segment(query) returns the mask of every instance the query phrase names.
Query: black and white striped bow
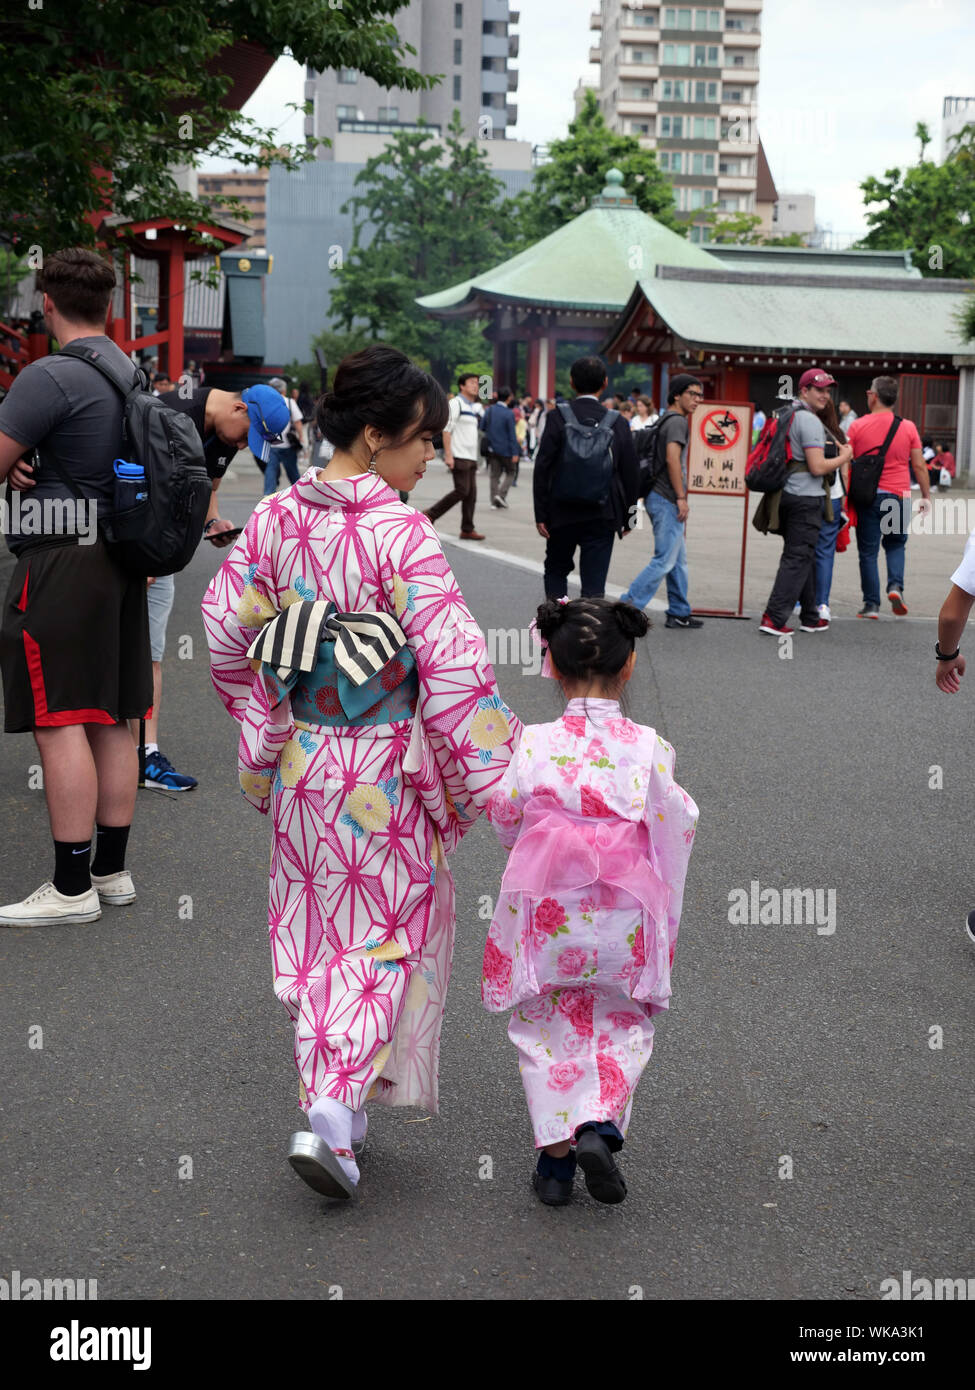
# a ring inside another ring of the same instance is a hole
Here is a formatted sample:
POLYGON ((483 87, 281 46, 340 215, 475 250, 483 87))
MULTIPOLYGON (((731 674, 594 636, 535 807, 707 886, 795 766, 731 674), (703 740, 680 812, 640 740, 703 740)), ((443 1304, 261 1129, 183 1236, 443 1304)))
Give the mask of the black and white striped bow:
POLYGON ((289 606, 264 626, 248 650, 248 656, 269 664, 283 683, 296 671, 312 672, 317 666, 321 641, 335 641, 336 668, 355 686, 361 686, 375 675, 407 645, 407 639, 398 622, 390 615, 375 611, 339 613, 331 600, 299 601, 289 606))

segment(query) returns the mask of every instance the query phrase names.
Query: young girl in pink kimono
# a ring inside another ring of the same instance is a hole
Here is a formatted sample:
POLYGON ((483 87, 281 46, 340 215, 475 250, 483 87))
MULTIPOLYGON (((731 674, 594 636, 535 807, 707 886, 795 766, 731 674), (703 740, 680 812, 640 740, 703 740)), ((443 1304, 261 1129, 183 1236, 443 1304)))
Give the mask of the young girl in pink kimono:
POLYGON ((558 678, 569 701, 562 717, 551 724, 524 726, 517 751, 489 802, 488 817, 510 855, 485 947, 482 1000, 492 1013, 514 1008, 507 1032, 517 1051, 539 1156, 533 1182, 540 1201, 557 1206, 570 1201, 577 1160, 591 1196, 607 1204, 622 1201, 627 1189, 613 1156, 624 1145, 635 1088, 652 1050, 652 1015, 667 1008, 686 871, 698 816, 697 806, 673 779, 675 751, 652 730, 625 718, 618 701, 636 663, 635 642, 650 626, 644 614, 629 604, 587 598, 545 602, 538 608, 537 631, 548 647, 543 673, 558 678))
POLYGON ((356 1157, 365 1136, 365 1099, 437 1110, 438 1047, 454 934, 453 886, 446 858, 477 818, 509 760, 518 724, 499 696, 481 632, 466 606, 431 523, 397 497, 415 486, 433 453, 432 436, 447 420, 446 400, 438 384, 396 350, 377 344, 344 360, 318 409, 318 424, 336 451, 326 468, 309 470, 292 487, 259 503, 240 539, 209 587, 203 606, 216 689, 240 727, 239 776, 244 797, 273 820, 269 919, 274 988, 293 1021, 301 1102, 313 1131, 292 1136, 291 1165, 315 1190, 340 1199, 351 1196, 360 1178, 356 1157))

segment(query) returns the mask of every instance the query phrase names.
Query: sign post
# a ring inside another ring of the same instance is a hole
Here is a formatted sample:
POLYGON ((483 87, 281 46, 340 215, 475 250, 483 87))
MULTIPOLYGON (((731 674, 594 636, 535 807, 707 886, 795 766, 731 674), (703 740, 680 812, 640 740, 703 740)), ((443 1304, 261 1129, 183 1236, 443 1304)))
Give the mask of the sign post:
POLYGON ((751 445, 752 425, 752 407, 750 403, 706 401, 699 405, 690 418, 687 463, 687 493, 743 499, 743 519, 738 610, 693 609, 695 613, 713 617, 744 618, 743 604, 749 494, 745 484, 745 469, 751 445))

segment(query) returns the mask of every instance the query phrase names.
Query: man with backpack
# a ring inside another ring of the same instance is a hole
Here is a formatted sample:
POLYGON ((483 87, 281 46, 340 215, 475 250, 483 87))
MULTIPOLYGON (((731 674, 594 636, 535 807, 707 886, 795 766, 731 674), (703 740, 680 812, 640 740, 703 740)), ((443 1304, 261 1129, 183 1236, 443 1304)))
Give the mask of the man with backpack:
POLYGON ((460 539, 483 540, 484 536, 475 530, 474 517, 476 502, 476 475, 479 445, 479 429, 484 412, 478 397, 479 376, 475 373, 463 371, 458 377, 458 393, 450 399, 448 419, 443 431, 443 451, 445 465, 452 474, 453 484, 451 491, 423 513, 433 523, 459 501, 461 505, 461 520, 460 539))
MULTIPOLYGON (((506 496, 515 475, 515 469, 520 457, 520 445, 517 437, 512 403, 514 398, 512 390, 507 386, 499 389, 497 401, 490 406, 484 414, 481 427, 486 440, 488 465, 490 474, 490 492, 492 505, 499 509, 507 509, 506 496)), ((474 533, 462 533, 461 539, 475 539, 474 533)))
MULTIPOLYGON (((139 760, 125 720, 144 716, 151 705, 152 689, 145 577, 122 569, 99 534, 87 540, 74 529, 15 536, 9 528, 6 539, 17 559, 5 605, 0 641, 6 733, 33 732, 40 755, 55 856, 54 878, 21 902, 0 907, 0 925, 83 924, 101 917, 101 905, 131 903, 136 893, 125 867, 126 846, 136 798, 139 760), (90 863, 93 824, 97 826, 96 858, 90 863)), ((56 354, 30 363, 17 377, 0 408, 0 478, 6 478, 24 454, 36 448, 39 466, 29 500, 43 517, 53 518, 55 501, 65 514, 93 503, 99 520, 113 511, 115 488, 114 460, 123 455, 123 403, 118 390, 84 361, 56 354), (78 495, 61 478, 59 469, 72 481, 78 495)), ((39 276, 46 325, 59 344, 94 348, 119 370, 134 375, 131 362, 103 332, 116 277, 110 265, 89 250, 69 249, 49 255, 39 276)))
POLYGON ((667 409, 655 424, 638 433, 638 449, 645 461, 641 474, 640 487, 653 527, 655 552, 651 561, 630 585, 622 600, 642 609, 651 601, 661 581, 666 578, 668 598, 666 627, 689 630, 702 628, 702 621, 693 617, 687 595, 688 581, 684 528, 688 513, 686 466, 690 417, 704 395, 700 380, 686 373, 674 376, 669 383, 667 409))
POLYGON ((850 486, 851 498, 857 513, 857 542, 863 603, 858 617, 879 619, 880 595, 878 556, 881 542, 885 551, 888 577, 887 596, 897 617, 909 612, 903 598, 906 550, 911 514, 911 469, 922 491, 921 512, 930 508, 930 482, 916 425, 894 414, 899 382, 892 376, 878 376, 867 391, 868 414, 856 418, 849 426, 848 438, 853 452, 850 486))
POLYGON ((570 379, 576 395, 571 404, 561 401, 545 418, 545 426, 535 461, 533 483, 536 528, 547 541, 544 565, 545 597, 557 599, 567 596, 567 577, 574 567, 575 550, 578 546, 582 597, 603 597, 615 536, 624 536, 632 527, 639 490, 639 470, 630 427, 617 410, 607 411, 598 399, 607 384, 607 366, 597 357, 584 357, 571 364, 570 379))
MULTIPOLYGON (((852 454, 849 445, 837 446, 835 455, 827 458, 827 434, 820 417, 835 380, 823 369, 811 368, 800 376, 798 398, 781 410, 767 424, 755 452, 761 450, 775 436, 784 447, 774 451, 779 455, 783 472, 780 492, 776 486, 777 509, 770 528, 783 537, 783 551, 774 583, 760 626, 760 632, 780 636, 793 632, 786 622, 798 600, 800 604, 800 627, 803 632, 826 632, 830 621, 820 615, 816 601, 815 551, 829 497, 828 475, 845 466, 852 454)), ((755 454, 750 457, 746 484, 755 488, 755 454)), ((772 489, 758 488, 773 496, 772 489)))

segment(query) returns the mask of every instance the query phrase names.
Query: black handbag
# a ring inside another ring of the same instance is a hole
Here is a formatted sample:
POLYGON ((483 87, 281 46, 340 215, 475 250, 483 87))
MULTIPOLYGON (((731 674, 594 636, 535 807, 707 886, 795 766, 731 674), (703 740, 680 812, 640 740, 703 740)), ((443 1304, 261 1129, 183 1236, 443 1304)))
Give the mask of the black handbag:
POLYGON ((885 465, 887 452, 902 421, 902 417, 895 414, 886 438, 878 448, 852 459, 850 469, 849 498, 858 513, 863 513, 872 506, 876 498, 880 478, 885 465))

